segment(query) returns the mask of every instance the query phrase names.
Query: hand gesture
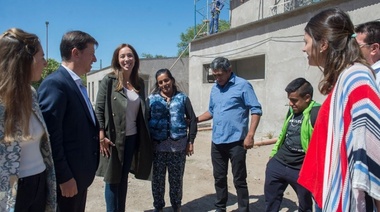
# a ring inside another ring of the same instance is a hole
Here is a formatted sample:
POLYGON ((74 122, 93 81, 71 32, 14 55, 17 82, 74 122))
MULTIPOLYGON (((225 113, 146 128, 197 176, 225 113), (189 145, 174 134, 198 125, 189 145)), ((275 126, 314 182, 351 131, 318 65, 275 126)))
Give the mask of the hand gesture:
POLYGON ((104 139, 100 141, 100 152, 102 156, 106 156, 107 158, 111 155, 110 146, 115 146, 115 144, 111 142, 108 138, 104 137, 104 139))

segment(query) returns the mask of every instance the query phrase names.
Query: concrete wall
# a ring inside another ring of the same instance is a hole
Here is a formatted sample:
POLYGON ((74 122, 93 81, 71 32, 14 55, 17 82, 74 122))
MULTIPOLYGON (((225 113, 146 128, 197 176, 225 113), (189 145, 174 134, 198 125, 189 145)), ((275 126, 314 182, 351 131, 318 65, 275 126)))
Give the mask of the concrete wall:
MULTIPOLYGON (((189 90, 189 65, 188 58, 183 58, 179 59, 175 58, 160 58, 148 59, 142 58, 144 59, 140 59, 140 72, 139 70, 140 77, 144 79, 145 83, 146 93, 150 93, 155 83, 155 74, 157 70, 164 68, 170 69, 173 75, 176 80, 177 85, 179 89, 188 94, 189 90)), ((99 83, 103 78, 107 74, 111 72, 111 67, 106 67, 106 68, 88 73, 87 76, 87 91, 88 89, 90 99, 93 105, 95 105, 97 92, 99 88, 99 83)))
POLYGON ((233 6, 231 12, 231 28, 233 28, 256 21, 276 15, 308 5, 320 2, 324 0, 251 0, 247 1, 235 0, 230 0, 230 5, 232 2, 233 6))
MULTIPOLYGON (((304 77, 311 82, 314 87, 315 93, 314 98, 321 103, 325 97, 318 92, 318 84, 322 76, 320 69, 313 67, 309 67, 306 54, 302 52, 304 29, 307 22, 316 12, 326 8, 337 7, 349 12, 354 24, 380 19, 380 4, 378 0, 327 0, 295 9, 293 11, 271 16, 254 22, 248 22, 248 19, 255 20, 251 13, 255 4, 259 0, 250 0, 235 9, 240 11, 232 11, 231 23, 234 27, 227 31, 215 34, 192 42, 190 50, 189 70, 189 86, 190 97, 197 116, 208 109, 210 91, 213 84, 209 83, 202 83, 203 64, 209 64, 216 56, 223 56, 233 60, 265 54, 265 79, 251 81, 263 109, 263 114, 258 131, 265 134, 273 133, 277 137, 287 110, 288 99, 284 89, 291 80, 298 77, 304 77), (242 15, 234 16, 234 14, 246 14, 247 18, 243 19, 242 15)), ((275 2, 273 1, 261 1, 265 2, 275 2)))

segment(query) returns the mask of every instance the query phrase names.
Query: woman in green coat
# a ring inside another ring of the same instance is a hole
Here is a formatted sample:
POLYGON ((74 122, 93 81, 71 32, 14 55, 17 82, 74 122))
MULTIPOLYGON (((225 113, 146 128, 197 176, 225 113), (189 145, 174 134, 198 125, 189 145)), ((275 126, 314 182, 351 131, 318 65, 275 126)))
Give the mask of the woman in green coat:
POLYGON ((105 76, 101 82, 96 101, 96 115, 99 121, 100 127, 100 164, 97 173, 98 176, 103 176, 105 183, 105 196, 107 211, 125 211, 125 205, 128 181, 128 172, 134 173, 137 179, 148 179, 150 174, 152 161, 152 148, 148 130, 145 119, 145 96, 143 80, 138 76, 139 64, 139 58, 134 48, 128 44, 121 44, 114 51, 111 65, 113 72, 105 76))

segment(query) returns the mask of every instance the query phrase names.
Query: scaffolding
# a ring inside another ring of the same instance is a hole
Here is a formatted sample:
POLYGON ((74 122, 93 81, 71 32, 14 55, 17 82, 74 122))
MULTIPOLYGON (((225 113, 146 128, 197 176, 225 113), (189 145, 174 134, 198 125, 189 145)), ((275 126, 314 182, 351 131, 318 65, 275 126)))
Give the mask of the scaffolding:
POLYGON ((209 0, 203 1, 205 0, 194 0, 194 36, 198 35, 207 35, 207 30, 209 27, 209 0), (197 32, 198 19, 197 19, 198 17, 205 26, 200 27, 204 30, 200 33, 197 32))
MULTIPOLYGON (((194 0, 194 35, 203 36, 204 36, 208 35, 209 23, 210 17, 209 17, 211 5, 213 0, 194 0), (199 24, 201 23, 203 24, 200 30, 199 31, 201 32, 197 32, 197 25, 199 24)), ((224 8, 229 11, 229 0, 225 0, 223 1, 224 5, 224 8)))

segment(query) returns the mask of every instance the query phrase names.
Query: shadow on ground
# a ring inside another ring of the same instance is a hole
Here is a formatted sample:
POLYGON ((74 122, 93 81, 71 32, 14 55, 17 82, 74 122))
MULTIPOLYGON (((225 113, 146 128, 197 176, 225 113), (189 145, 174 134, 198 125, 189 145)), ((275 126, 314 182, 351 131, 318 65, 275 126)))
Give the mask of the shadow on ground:
MULTIPOLYGON (((202 197, 198 198, 186 203, 186 204, 182 205, 181 210, 183 212, 202 212, 215 211, 214 200, 215 202, 215 194, 209 194, 202 197)), ((250 195, 250 211, 265 211, 265 200, 264 195, 250 195)), ((299 208, 295 202, 286 198, 284 198, 282 202, 280 211, 289 211, 287 212, 295 211, 299 208)), ((237 196, 233 194, 229 193, 228 198, 227 207, 237 204, 237 196)), ((163 212, 167 212, 172 211, 171 205, 163 209, 163 212)), ((147 210, 143 212, 153 212, 153 210, 147 210)), ((238 212, 237 208, 236 210, 232 210, 234 212, 238 212)))
MULTIPOLYGON (((264 195, 251 195, 250 198, 250 211, 265 211, 265 199, 264 195)), ((297 211, 298 209, 297 203, 293 201, 284 197, 281 204, 280 211, 285 212, 285 211, 290 212, 297 211)), ((235 210, 236 212, 239 210, 235 210)))

